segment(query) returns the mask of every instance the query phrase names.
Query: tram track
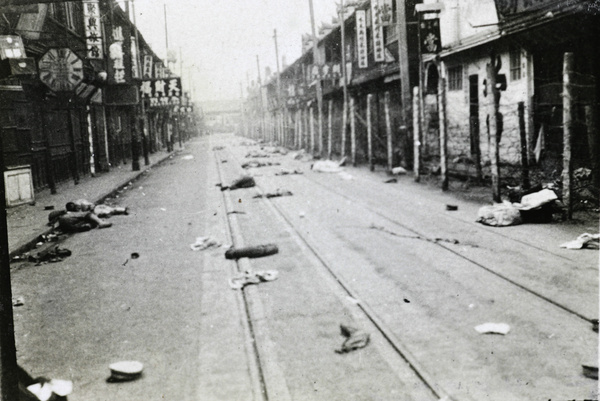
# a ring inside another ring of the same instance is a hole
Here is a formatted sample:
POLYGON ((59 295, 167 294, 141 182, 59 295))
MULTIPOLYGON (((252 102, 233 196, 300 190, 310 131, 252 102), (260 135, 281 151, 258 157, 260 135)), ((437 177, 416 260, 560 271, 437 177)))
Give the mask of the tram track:
MULTIPOLYGON (((306 254, 310 254, 314 267, 322 270, 338 288, 338 297, 359 300, 354 309, 358 310, 363 322, 368 320, 368 325, 362 324, 366 329, 377 334, 384 344, 382 355, 388 355, 387 360, 391 371, 395 365, 389 361, 389 355, 393 354, 406 365, 428 390, 432 399, 455 400, 471 400, 469 394, 461 391, 459 396, 452 391, 448 391, 448 382, 438 377, 440 371, 431 365, 431 361, 423 354, 423 350, 412 344, 412 340, 398 337, 398 327, 391 321, 378 313, 380 306, 375 299, 375 309, 360 294, 361 288, 355 288, 357 284, 340 274, 338 263, 328 259, 333 256, 324 253, 313 237, 297 226, 298 220, 291 216, 282 203, 263 196, 259 201, 281 222, 294 237, 306 254)), ((531 296, 582 321, 593 322, 590 318, 501 273, 471 257, 461 254, 449 243, 437 241, 428 241, 475 267, 491 274, 523 294, 523 297, 531 296)), ((295 180, 307 180, 333 195, 357 206, 389 223, 391 229, 411 233, 407 238, 428 240, 429 236, 407 224, 400 222, 366 202, 341 192, 335 188, 324 185, 308 175, 291 177, 295 180)), ((226 159, 230 169, 235 164, 235 175, 244 172, 233 152, 227 149, 215 153, 218 160, 226 159)), ((267 400, 274 398, 269 398, 269 386, 265 383, 269 375, 263 374, 262 378, 267 400)), ((264 195, 266 191, 257 183, 255 190, 264 195)), ((220 170, 221 183, 227 179, 220 170)), ((228 214, 228 218, 236 219, 235 213, 228 214)), ((264 358, 257 357, 258 364, 264 358)), ((217 162, 218 169, 223 167, 217 162)), ((227 211, 233 211, 230 200, 231 208, 227 211)))
MULTIPOLYGON (((485 265, 472 258, 468 257, 445 244, 444 241, 431 241, 437 246, 494 275, 516 287, 528 293, 585 321, 589 323, 593 323, 594 319, 586 316, 542 294, 538 291, 534 290, 503 274, 496 271, 491 267, 485 265)), ((416 236, 422 238, 429 238, 426 234, 391 217, 383 213, 359 199, 347 195, 331 188, 315 180, 305 176, 303 178, 319 186, 326 191, 352 202, 359 204, 366 209, 371 212, 397 227, 401 228, 412 233, 416 236)), ((527 246, 533 246, 522 241, 515 240, 527 246)), ((555 256, 554 252, 549 254, 555 256)), ((541 248, 536 247, 534 248, 542 250, 541 248)), ((463 222, 462 220, 457 220, 463 222)), ((501 237, 506 238, 506 236, 501 237)))
MULTIPOLYGON (((356 304, 366 320, 372 324, 370 332, 377 331, 387 343, 386 350, 396 353, 410 368, 419 379, 429 390, 434 399, 448 401, 459 401, 439 385, 410 351, 408 347, 402 342, 367 303, 361 302, 356 304)), ((357 292, 340 276, 334 270, 324 256, 320 254, 312 242, 297 229, 284 211, 267 197, 262 197, 263 203, 286 224, 288 228, 301 243, 305 249, 309 251, 314 258, 340 288, 341 292, 352 299, 359 299, 357 292)), ((228 191, 223 191, 223 197, 233 243, 238 246, 243 243, 237 224, 233 206, 231 200, 228 195, 228 191)), ((248 342, 253 344, 258 373, 259 373, 255 380, 260 380, 260 386, 262 390, 263 400, 271 400, 269 396, 268 379, 261 364, 260 352, 256 345, 258 341, 254 337, 248 342)), ((246 313, 245 319, 248 326, 247 334, 253 337, 252 318, 249 303, 248 294, 242 290, 242 295, 246 313)), ((220 182, 225 182, 219 160, 225 159, 229 162, 233 157, 224 157, 219 152, 232 156, 227 150, 215 151, 220 182)), ((252 268, 247 259, 241 259, 238 263, 239 271, 246 271, 252 268)), ((263 189, 258 184, 256 188, 260 194, 264 193, 263 189)), ((243 170, 238 164, 239 170, 243 170)))

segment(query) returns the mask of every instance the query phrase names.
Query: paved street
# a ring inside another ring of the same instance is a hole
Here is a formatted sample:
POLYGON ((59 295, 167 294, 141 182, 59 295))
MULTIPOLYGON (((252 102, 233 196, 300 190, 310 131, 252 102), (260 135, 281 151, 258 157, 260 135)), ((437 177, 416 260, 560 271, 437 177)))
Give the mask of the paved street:
POLYGON ((182 151, 134 183, 116 202, 131 209, 128 216, 112 216, 113 227, 72 235, 59 244, 74 253, 63 262, 36 266, 25 262, 12 264, 13 296, 24 296, 24 305, 14 308, 18 361, 31 375, 72 380, 75 386, 69 401, 134 400, 433 400, 441 399, 470 400, 597 399, 597 381, 583 376, 581 363, 597 360, 598 338, 590 322, 598 317, 598 250, 564 250, 558 246, 584 232, 597 232, 597 224, 525 225, 501 228, 486 227, 474 222, 479 204, 469 203, 402 176, 397 183, 385 184, 386 174, 346 166, 343 174, 310 171, 311 162, 295 160, 292 153, 255 159, 244 157, 259 146, 246 146, 243 139, 227 135, 215 135, 190 141, 182 151), (223 244, 254 245, 273 243, 280 247, 277 255, 236 263, 223 258, 225 247, 193 252, 190 247, 197 237, 209 235, 223 244), (143 377, 133 382, 107 383, 109 363, 121 360, 138 360, 145 364, 143 377), (227 281, 239 270, 249 266, 254 270, 277 270, 278 279, 246 287, 243 291, 232 290, 227 281), (251 169, 258 187, 221 192, 216 183, 227 185, 245 171, 239 165, 250 160, 267 161, 277 165, 251 169), (339 324, 351 325, 371 335, 367 347, 344 354, 336 354, 344 339, 339 324), (507 323, 511 329, 507 335, 480 334, 473 328, 486 322, 507 323), (290 190, 293 196, 260 200, 253 197, 280 189, 290 190), (283 168, 300 170, 299 175, 277 175, 283 168), (446 204, 458 205, 458 211, 446 211, 446 204))

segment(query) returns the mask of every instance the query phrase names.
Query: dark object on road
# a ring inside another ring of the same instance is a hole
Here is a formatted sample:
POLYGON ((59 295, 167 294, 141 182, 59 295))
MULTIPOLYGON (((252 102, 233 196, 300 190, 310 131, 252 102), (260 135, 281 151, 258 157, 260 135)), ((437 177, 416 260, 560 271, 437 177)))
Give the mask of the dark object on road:
POLYGON ((122 361, 108 365, 111 372, 111 375, 106 381, 110 383, 115 383, 135 380, 141 377, 143 369, 143 363, 136 361, 122 361))
POLYGON ((592 321, 593 327, 593 331, 597 332, 598 334, 599 330, 599 320, 597 319, 593 319, 592 321))
POLYGON ((399 181, 395 178, 390 178, 392 179, 389 179, 383 182, 386 183, 396 183, 399 181))
POLYGON ((67 257, 71 256, 72 252, 68 249, 64 248, 60 248, 57 246, 53 248, 49 248, 46 250, 41 252, 36 255, 29 255, 29 261, 38 264, 49 262, 50 263, 60 262, 67 257))
POLYGON ((227 189, 232 190, 243 188, 247 188, 254 187, 256 184, 254 178, 250 176, 243 176, 233 181, 233 183, 229 186, 222 186, 221 184, 221 189, 222 191, 227 189))
POLYGON ((336 353, 341 354, 350 352, 367 346, 370 340, 370 335, 354 327, 348 326, 341 324, 340 329, 341 333, 346 339, 339 350, 335 350, 336 353))
POLYGON ((130 256, 131 258, 132 259, 136 259, 140 257, 139 253, 135 252, 133 252, 133 254, 132 252, 130 256))
POLYGON ((54 210, 54 206, 52 205, 47 205, 49 206, 45 206, 44 210, 54 210))
POLYGON ((222 150, 225 149, 225 146, 215 146, 211 149, 214 151, 222 150))
POLYGON ((293 195, 291 191, 287 190, 278 189, 274 192, 263 194, 258 194, 252 197, 255 198, 270 198, 286 196, 291 196, 293 195))
POLYGON ((251 258, 256 258, 268 256, 272 255, 277 254, 279 250, 277 246, 273 244, 267 244, 265 245, 253 246, 241 248, 232 248, 228 249, 225 253, 225 259, 238 259, 246 257, 251 258))
POLYGON ((592 362, 588 363, 582 364, 583 374, 585 376, 592 379, 598 380, 598 367, 597 362, 592 362))
POLYGON ((453 205, 447 204, 446 206, 446 210, 449 211, 454 211, 458 210, 458 206, 457 205, 453 205))

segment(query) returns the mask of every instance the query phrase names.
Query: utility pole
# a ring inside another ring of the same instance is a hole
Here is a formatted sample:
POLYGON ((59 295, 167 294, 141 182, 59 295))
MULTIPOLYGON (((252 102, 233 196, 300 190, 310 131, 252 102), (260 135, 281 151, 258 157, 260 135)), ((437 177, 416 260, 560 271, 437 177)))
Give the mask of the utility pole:
MULTIPOLYGON (((277 31, 278 30, 274 29, 274 40, 276 57, 277 79, 277 101, 276 116, 278 116, 277 120, 280 120, 282 115, 282 105, 281 101, 282 101, 281 91, 280 70, 279 56, 278 49, 277 35, 277 31)), ((283 141, 283 131, 278 123, 277 127, 280 132, 279 135, 281 144, 283 141)))
MULTIPOLYGON (((6 204, 4 174, 0 174, 0 221, 2 225, 0 235, 0 401, 11 401, 19 399, 16 355, 16 349, 14 333, 14 325, 9 255, 6 204)), ((0 135, 0 166, 4 167, 4 154, 2 140, 3 135, 0 135)))
POLYGON ((261 73, 260 66, 259 56, 257 55, 256 55, 258 74, 258 93, 259 99, 260 113, 261 135, 264 140, 264 131, 265 127, 264 116, 264 109, 262 91, 261 73))
POLYGON ((497 81, 497 75, 499 68, 498 64, 500 59, 492 52, 490 61, 487 65, 487 77, 490 95, 490 100, 488 116, 490 137, 490 149, 489 154, 491 166, 492 190, 493 201, 497 203, 501 203, 500 182, 499 157, 498 124, 498 119, 500 92, 496 85, 497 81))
MULTIPOLYGON (((139 100, 140 104, 140 111, 141 115, 139 120, 140 124, 140 130, 142 137, 142 141, 144 157, 144 161, 146 166, 150 165, 149 154, 149 145, 147 136, 145 130, 145 118, 146 114, 145 105, 143 97, 139 100)), ((136 63, 139 70, 142 66, 141 62, 141 58, 139 40, 139 34, 136 21, 135 2, 132 0, 133 21, 135 33, 136 49, 136 63)), ((138 71, 138 76, 142 79, 142 72, 138 71)), ((138 170, 140 169, 138 160, 137 164, 138 170)))
POLYGON ((341 156, 342 158, 345 154, 345 143, 346 129, 348 106, 347 74, 346 67, 346 60, 345 37, 345 9, 344 0, 341 0, 340 8, 340 12, 341 40, 341 50, 342 70, 342 74, 343 100, 344 104, 343 107, 343 111, 344 115, 342 119, 343 123, 342 132, 343 137, 342 141, 344 144, 342 147, 341 156))
POLYGON ((311 19, 311 24, 313 40, 313 64, 318 66, 317 83, 316 88, 317 96, 318 118, 318 127, 319 149, 319 154, 322 155, 323 147, 322 117, 322 101, 323 103, 322 95, 321 78, 321 74, 320 61, 318 55, 318 47, 316 31, 315 24, 314 13, 313 0, 309 0, 310 15, 311 19))
MULTIPOLYGON (((396 1, 396 17, 397 15, 396 27, 398 38, 399 66, 400 72, 401 96, 402 102, 401 113, 402 123, 404 128, 403 132, 409 132, 408 127, 410 126, 409 121, 409 116, 411 116, 411 103, 412 105, 411 93, 409 67, 408 44, 406 5, 406 1, 396 1)), ((407 154, 402 156, 406 158, 407 154)))

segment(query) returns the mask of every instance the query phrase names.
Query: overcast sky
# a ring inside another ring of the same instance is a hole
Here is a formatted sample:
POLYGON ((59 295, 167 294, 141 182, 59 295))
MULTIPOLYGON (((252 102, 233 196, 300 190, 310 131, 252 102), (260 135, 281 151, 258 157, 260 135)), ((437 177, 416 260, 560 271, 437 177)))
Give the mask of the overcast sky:
MULTIPOLYGON (((264 68, 268 65, 275 72, 276 64, 273 30, 277 30, 280 60, 283 55, 289 65, 301 55, 301 34, 311 32, 309 0, 135 0, 137 24, 144 37, 158 55, 164 58, 166 54, 164 11, 164 4, 167 3, 167 22, 169 47, 179 55, 180 47, 183 58, 183 67, 184 88, 189 88, 190 70, 193 77, 195 99, 202 101, 216 99, 240 98, 240 82, 246 87, 247 75, 251 81, 257 78, 256 54, 260 57, 261 73, 264 80, 264 68)), ((317 30, 321 22, 330 23, 336 12, 335 0, 313 0, 317 30)), ((179 67, 175 67, 173 71, 179 75, 179 67)))

